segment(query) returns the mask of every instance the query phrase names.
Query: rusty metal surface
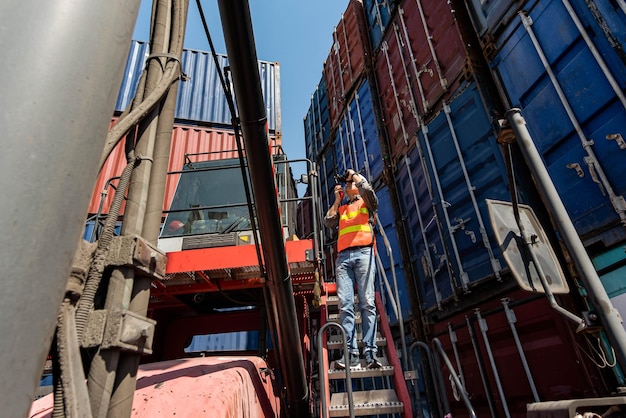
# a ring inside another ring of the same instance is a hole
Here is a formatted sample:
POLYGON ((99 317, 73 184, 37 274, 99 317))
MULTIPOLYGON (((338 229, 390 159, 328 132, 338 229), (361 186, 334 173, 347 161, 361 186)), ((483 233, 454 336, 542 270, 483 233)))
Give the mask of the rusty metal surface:
MULTIPOLYGON (((214 418, 265 417, 280 416, 280 401, 272 386, 273 380, 265 371, 268 365, 259 357, 211 357, 182 359, 143 365, 139 367, 131 417, 168 417, 177 416, 184 417, 209 416, 214 418)), ((28 417, 37 418, 50 417, 52 412, 53 396, 51 394, 34 402, 28 417)))

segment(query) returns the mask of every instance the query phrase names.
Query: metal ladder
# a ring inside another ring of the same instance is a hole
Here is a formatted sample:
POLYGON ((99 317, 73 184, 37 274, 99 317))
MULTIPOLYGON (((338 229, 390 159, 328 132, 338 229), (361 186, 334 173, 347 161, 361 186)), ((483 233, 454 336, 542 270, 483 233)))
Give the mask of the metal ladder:
MULTIPOLYGON (((361 359, 359 367, 351 367, 348 374, 345 370, 335 370, 335 360, 327 360, 340 357, 343 352, 344 344, 343 332, 326 336, 321 332, 318 338, 320 353, 320 386, 330 389, 323 392, 320 409, 322 417, 366 416, 375 415, 381 417, 412 417, 411 404, 402 369, 392 339, 388 321, 379 295, 376 294, 378 332, 376 338, 378 349, 378 359, 383 367, 375 369, 367 369, 365 360, 361 359), (352 393, 348 390, 349 386, 353 388, 352 393)), ((339 327, 338 298, 335 294, 324 297, 327 322, 334 323, 339 327)), ((361 317, 356 304, 355 311, 358 346, 362 349, 361 317)))

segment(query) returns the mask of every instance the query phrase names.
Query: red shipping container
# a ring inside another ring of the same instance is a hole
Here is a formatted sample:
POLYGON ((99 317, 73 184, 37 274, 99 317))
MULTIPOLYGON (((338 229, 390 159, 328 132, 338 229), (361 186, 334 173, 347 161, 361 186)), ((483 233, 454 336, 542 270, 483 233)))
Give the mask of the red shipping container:
MULTIPOLYGON (((225 159, 238 157, 237 146, 234 131, 225 129, 218 129, 207 127, 183 125, 174 125, 172 133, 172 140, 168 171, 178 171, 182 169, 185 162, 185 156, 189 154, 200 154, 190 157, 191 161, 203 161, 225 159)), ((124 140, 122 140, 111 153, 98 177, 89 207, 89 214, 96 214, 99 210, 103 214, 108 213, 115 193, 112 186, 117 187, 118 179, 110 180, 120 175, 126 165, 126 157, 124 151, 124 140)), ((163 205, 163 210, 169 209, 180 175, 171 173, 166 180, 166 187, 163 205)), ((275 137, 270 137, 270 144, 276 145, 275 137)), ((115 118, 112 123, 116 122, 115 118)))
POLYGON ((442 102, 451 98, 461 85, 468 60, 467 52, 454 13, 447 2, 432 0, 405 0, 399 9, 384 38, 384 45, 380 48, 376 57, 376 71, 385 119, 385 127, 391 142, 393 156, 399 156, 415 142, 416 133, 420 126, 420 118, 426 123, 435 116, 442 107, 442 102))
POLYGON ((413 83, 414 78, 411 74, 411 65, 410 58, 405 46, 405 39, 396 21, 389 28, 378 52, 375 67, 383 116, 383 123, 389 139, 391 148, 396 156, 401 149, 409 149, 410 145, 415 142, 415 133, 419 126, 419 119, 416 108, 418 102, 413 83))
POLYGON ((338 124, 342 113, 349 100, 349 96, 363 73, 366 66, 366 58, 370 53, 368 33, 362 3, 357 0, 351 0, 346 10, 342 16, 333 33, 333 44, 324 65, 323 70, 327 90, 331 128, 338 124))
POLYGON ((398 15, 400 19, 404 19, 409 39, 410 48, 420 75, 419 80, 425 97, 418 96, 420 100, 418 110, 426 115, 425 120, 431 114, 441 108, 440 100, 449 98, 458 88, 460 84, 459 78, 463 74, 467 60, 467 52, 453 11, 449 3, 436 0, 405 0, 401 8, 403 12, 398 15))

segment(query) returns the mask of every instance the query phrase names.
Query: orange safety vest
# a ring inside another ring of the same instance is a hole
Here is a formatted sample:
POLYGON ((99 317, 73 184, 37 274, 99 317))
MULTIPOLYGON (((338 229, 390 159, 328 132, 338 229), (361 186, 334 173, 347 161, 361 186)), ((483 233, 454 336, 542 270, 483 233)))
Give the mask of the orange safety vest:
POLYGON ((353 247, 371 246, 374 242, 374 236, 373 227, 369 221, 369 211, 364 203, 363 199, 359 199, 349 204, 341 206, 338 210, 339 218, 339 226, 337 246, 337 251, 340 252, 345 249, 353 247))

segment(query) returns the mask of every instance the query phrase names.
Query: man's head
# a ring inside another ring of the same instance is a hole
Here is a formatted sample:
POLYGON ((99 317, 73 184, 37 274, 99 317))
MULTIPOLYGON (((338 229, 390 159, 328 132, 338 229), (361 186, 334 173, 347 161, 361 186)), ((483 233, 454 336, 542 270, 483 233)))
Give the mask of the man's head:
POLYGON ((358 188, 356 186, 354 181, 350 180, 345 182, 344 190, 350 201, 351 200, 352 200, 355 196, 359 194, 358 188))

